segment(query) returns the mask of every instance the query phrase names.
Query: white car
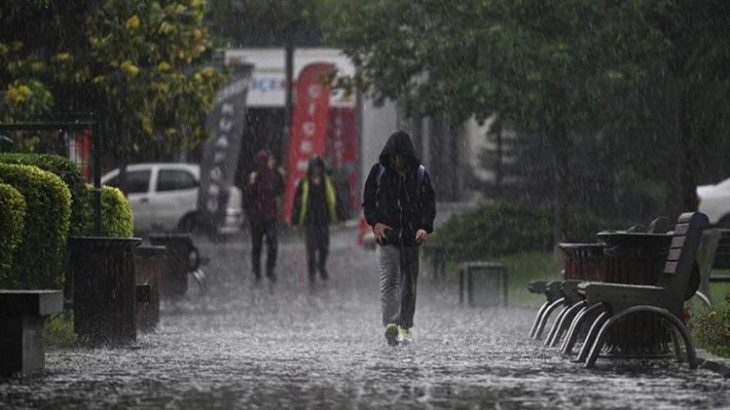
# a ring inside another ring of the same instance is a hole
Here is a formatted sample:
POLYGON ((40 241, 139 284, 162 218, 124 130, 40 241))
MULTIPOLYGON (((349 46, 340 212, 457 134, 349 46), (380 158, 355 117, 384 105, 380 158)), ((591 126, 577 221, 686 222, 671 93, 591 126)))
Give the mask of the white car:
POLYGON ((709 185, 697 186, 696 191, 699 211, 705 213, 708 217, 710 224, 725 227, 730 227, 730 178, 729 178, 715 185, 709 185))
MULTIPOLYGON (((200 182, 200 167, 196 164, 174 163, 140 163, 127 166, 126 191, 134 216, 135 232, 166 231, 175 231, 191 232, 196 229, 198 198, 200 182)), ((243 222, 242 195, 240 189, 233 187, 230 193, 225 220, 222 226, 218 228, 218 233, 231 234, 239 231, 243 222)), ((115 169, 104 175, 101 180, 102 184, 119 187, 118 178, 119 169, 115 169)))

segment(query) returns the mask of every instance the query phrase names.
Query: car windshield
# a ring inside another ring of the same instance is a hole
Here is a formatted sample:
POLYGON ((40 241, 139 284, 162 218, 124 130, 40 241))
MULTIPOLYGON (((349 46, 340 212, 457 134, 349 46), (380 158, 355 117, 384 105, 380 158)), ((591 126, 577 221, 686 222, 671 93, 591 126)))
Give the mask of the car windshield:
POLYGON ((113 186, 121 189, 129 194, 136 193, 144 193, 148 192, 151 172, 150 170, 141 170, 137 171, 128 171, 126 177, 126 189, 122 189, 119 183, 119 176, 117 175, 105 183, 105 185, 113 186))

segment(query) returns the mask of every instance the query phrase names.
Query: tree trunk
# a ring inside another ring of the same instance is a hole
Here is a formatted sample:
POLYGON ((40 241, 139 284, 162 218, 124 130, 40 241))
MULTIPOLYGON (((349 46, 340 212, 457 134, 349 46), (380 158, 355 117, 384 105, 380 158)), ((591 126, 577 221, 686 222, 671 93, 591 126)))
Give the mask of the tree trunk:
POLYGON ((570 145, 565 127, 559 122, 550 133, 549 138, 555 162, 555 175, 554 220, 553 233, 555 250, 559 242, 565 241, 568 224, 568 210, 570 205, 569 190, 569 183, 570 179, 569 168, 570 145))
POLYGON ((684 212, 696 210, 697 206, 696 197, 696 189, 697 177, 695 172, 699 159, 697 153, 697 137, 695 134, 696 130, 693 123, 692 99, 689 85, 685 85, 682 89, 680 97, 680 106, 678 130, 679 134, 677 162, 677 184, 678 190, 674 208, 675 217, 684 212))

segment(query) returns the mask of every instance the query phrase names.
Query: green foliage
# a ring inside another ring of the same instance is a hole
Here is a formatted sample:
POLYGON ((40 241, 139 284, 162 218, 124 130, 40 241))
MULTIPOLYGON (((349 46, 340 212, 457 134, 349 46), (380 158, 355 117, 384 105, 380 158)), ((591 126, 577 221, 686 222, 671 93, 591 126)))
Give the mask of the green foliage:
MULTIPOLYGON (((433 239, 434 243, 444 246, 451 260, 472 260, 487 259, 507 255, 536 251, 549 251, 553 244, 552 228, 554 214, 548 209, 537 204, 518 203, 502 203, 498 202, 463 215, 454 216, 438 229, 433 239)), ((566 242, 596 242, 595 234, 600 231, 617 228, 616 224, 585 216, 575 215, 570 216, 566 242)))
POLYGON ((234 44, 249 47, 264 47, 281 46, 288 44, 301 47, 321 46, 321 33, 315 12, 319 0, 239 0, 234 2, 227 0, 209 0, 209 28, 215 33, 234 44))
POLYGON ((83 178, 78 167, 72 161, 57 155, 35 154, 9 153, 0 153, 0 163, 8 163, 24 165, 32 165, 42 169, 53 173, 58 176, 65 182, 71 193, 71 224, 69 230, 69 235, 79 235, 84 227, 85 221, 88 217, 85 213, 84 206, 86 199, 87 191, 83 178))
POLYGON ((65 257, 66 243, 70 220, 71 193, 62 180, 56 175, 33 166, 6 164, 0 163, 0 182, 11 185, 21 193, 26 201, 27 209, 24 220, 25 232, 22 242, 16 251, 13 268, 2 286, 8 288, 45 289, 60 289, 63 284, 63 274, 62 263, 65 257))
POLYGON ((722 355, 726 357, 730 357, 730 294, 725 297, 725 303, 717 308, 698 313, 691 317, 690 326, 694 338, 698 345, 714 353, 722 355))
POLYGON ((44 337, 44 342, 47 347, 64 348, 70 348, 74 346, 76 339, 76 335, 74 331, 74 318, 73 313, 67 312, 62 312, 51 316, 46 322, 44 337))
POLYGON ((178 150, 182 145, 195 146, 206 136, 200 118, 211 105, 222 76, 220 72, 205 63, 212 53, 211 40, 203 21, 206 4, 204 0, 115 0, 84 2, 78 1, 55 1, 43 4, 17 0, 0 2, 0 114, 0 121, 51 112, 96 112, 104 120, 101 132, 106 138, 113 138, 115 143, 105 145, 109 160, 124 160, 131 155, 143 156, 151 152, 160 155, 178 150))
MULTIPOLYGON (((133 236, 133 214, 127 198, 119 189, 114 187, 103 185, 101 189, 101 214, 102 212, 101 227, 102 235, 109 237, 123 237, 125 238, 133 236)), ((90 235, 94 232, 93 211, 93 201, 95 189, 92 185, 87 184, 86 188, 88 192, 86 206, 86 212, 89 216, 84 231, 85 235, 90 235)))
POLYGON ((14 256, 16 249, 23 239, 24 229, 24 218, 26 214, 26 203, 24 198, 16 189, 9 185, 5 184, 0 184, 0 245, 0 285, 7 282, 7 277, 11 270, 14 256))

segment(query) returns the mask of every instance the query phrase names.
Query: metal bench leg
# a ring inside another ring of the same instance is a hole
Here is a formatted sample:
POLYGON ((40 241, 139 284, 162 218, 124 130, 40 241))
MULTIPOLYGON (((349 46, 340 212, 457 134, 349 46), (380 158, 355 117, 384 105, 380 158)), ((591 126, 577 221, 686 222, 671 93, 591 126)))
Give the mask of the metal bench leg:
POLYGON ((539 324, 534 336, 534 339, 539 339, 550 315, 557 308, 564 303, 564 298, 560 298, 552 303, 546 310, 539 324))
POLYGON ((550 304, 550 303, 551 302, 547 301, 542 304, 542 305, 538 311, 534 322, 531 328, 529 335, 530 338, 533 338, 538 326, 545 311, 550 304))
POLYGON ((552 325, 544 342, 544 346, 548 346, 553 339, 566 313, 571 307, 566 305, 560 311, 552 325))
POLYGON ((560 340, 562 335, 566 330, 566 329, 571 323, 574 317, 580 310, 586 306, 587 302, 585 301, 581 301, 571 306, 570 306, 561 319, 558 325, 557 330, 550 341, 549 346, 552 347, 556 347, 560 340))
POLYGON ((602 328, 601 326, 608 320, 609 316, 608 311, 604 311, 596 318, 591 327, 586 337, 576 360, 578 362, 583 362, 586 358, 591 350, 590 350, 597 338, 597 336, 602 328))
POLYGON ((596 304, 585 308, 572 320, 571 327, 561 350, 562 353, 568 355, 572 354, 572 350, 577 340, 583 322, 595 312, 603 308, 602 304, 596 304))
POLYGON ((594 366, 611 325, 624 317, 637 312, 650 312, 666 323, 670 325, 677 331, 684 341, 689 367, 694 370, 697 366, 697 360, 696 351, 693 344, 688 330, 680 320, 665 309, 660 308, 653 306, 634 306, 624 310, 610 318, 602 327, 585 363, 585 367, 590 368, 594 366))
POLYGON ((676 359, 680 363, 684 361, 684 356, 682 352, 680 341, 681 336, 677 330, 669 323, 664 320, 662 320, 667 327, 667 329, 671 336, 674 351, 676 359))

